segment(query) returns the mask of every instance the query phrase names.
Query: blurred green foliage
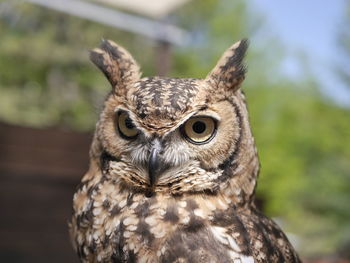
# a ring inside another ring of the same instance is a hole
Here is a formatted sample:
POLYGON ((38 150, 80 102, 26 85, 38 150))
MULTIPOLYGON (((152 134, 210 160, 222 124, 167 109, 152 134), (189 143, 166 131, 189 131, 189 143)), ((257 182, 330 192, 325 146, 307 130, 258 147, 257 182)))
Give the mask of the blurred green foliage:
MULTIPOLYGON (((298 236, 298 247, 303 255, 333 254, 350 244, 350 109, 339 106, 321 94, 317 80, 307 73, 298 79, 288 79, 280 73, 279 68, 284 48, 274 36, 268 36, 258 44, 254 40, 264 26, 264 19, 248 7, 245 1, 215 0, 194 0, 171 16, 171 20, 195 33, 196 41, 192 47, 173 48, 173 68, 169 75, 180 77, 203 77, 208 73, 224 50, 234 41, 248 36, 253 41, 247 59, 249 72, 243 88, 247 94, 252 126, 256 139, 262 165, 257 195, 264 201, 264 210, 271 216, 281 218, 284 228, 298 236)), ((90 22, 26 4, 17 4, 9 7, 0 14, 0 119, 8 122, 39 127, 56 126, 79 130, 92 130, 96 121, 98 110, 110 85, 88 60, 88 49, 97 46, 101 38, 112 39, 127 47, 140 63, 146 76, 155 74, 154 61, 156 54, 156 44, 147 39, 90 22)), ((350 54, 349 35, 340 42, 347 43, 344 47, 350 54)))
POLYGON ((120 40, 119 43, 132 47, 136 56, 142 61, 151 61, 150 66, 146 67, 146 71, 152 71, 152 64, 153 56, 152 52, 143 52, 138 43, 142 43, 145 48, 151 50, 153 43, 140 37, 84 20, 76 18, 60 13, 54 12, 28 4, 10 4, 2 6, 2 16, 0 22, 0 87, 1 91, 0 104, 0 118, 8 122, 41 127, 46 126, 58 126, 82 130, 91 130, 96 121, 96 114, 109 88, 106 80, 89 61, 89 49, 97 46, 103 37, 120 40))

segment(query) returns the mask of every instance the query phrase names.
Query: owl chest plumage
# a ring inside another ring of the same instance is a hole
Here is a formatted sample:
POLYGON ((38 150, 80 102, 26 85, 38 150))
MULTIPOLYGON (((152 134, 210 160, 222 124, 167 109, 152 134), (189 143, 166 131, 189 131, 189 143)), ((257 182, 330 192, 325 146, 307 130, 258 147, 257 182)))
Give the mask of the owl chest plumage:
POLYGON ((162 194, 146 197, 144 193, 132 192, 124 187, 119 180, 108 175, 100 174, 83 182, 76 193, 74 199, 74 208, 77 212, 73 218, 71 233, 77 240, 76 248, 82 261, 88 262, 195 262, 298 262, 295 254, 289 247, 290 245, 277 226, 254 210, 247 208, 237 208, 231 200, 223 196, 190 195, 182 196, 174 196, 162 194))

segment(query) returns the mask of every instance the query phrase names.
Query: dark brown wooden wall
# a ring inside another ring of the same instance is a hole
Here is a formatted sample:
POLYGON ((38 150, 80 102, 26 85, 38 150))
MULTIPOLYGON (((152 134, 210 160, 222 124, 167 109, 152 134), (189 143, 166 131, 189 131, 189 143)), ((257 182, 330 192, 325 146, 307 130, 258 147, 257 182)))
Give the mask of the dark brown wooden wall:
POLYGON ((37 129, 14 126, 0 123, 0 207, 1 211, 0 218, 0 262, 78 262, 70 244, 67 223, 70 217, 73 192, 88 167, 88 156, 89 146, 92 136, 88 134, 64 131, 53 129, 37 129))

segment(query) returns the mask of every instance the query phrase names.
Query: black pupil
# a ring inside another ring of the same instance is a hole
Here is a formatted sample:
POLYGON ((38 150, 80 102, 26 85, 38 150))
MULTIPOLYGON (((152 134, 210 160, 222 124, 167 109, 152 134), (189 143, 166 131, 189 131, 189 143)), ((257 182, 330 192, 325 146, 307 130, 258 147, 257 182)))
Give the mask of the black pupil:
POLYGON ((193 131, 198 134, 199 134, 203 133, 206 129, 206 124, 204 122, 200 121, 196 121, 192 126, 193 131))
POLYGON ((125 120, 125 125, 127 128, 128 129, 133 129, 135 127, 130 118, 128 116, 125 120))

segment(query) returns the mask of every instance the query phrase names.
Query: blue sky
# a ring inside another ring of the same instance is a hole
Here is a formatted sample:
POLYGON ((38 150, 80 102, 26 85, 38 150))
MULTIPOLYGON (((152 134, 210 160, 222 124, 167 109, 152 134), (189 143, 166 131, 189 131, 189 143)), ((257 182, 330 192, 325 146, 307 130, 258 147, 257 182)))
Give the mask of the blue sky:
POLYGON ((332 71, 334 64, 340 61, 342 57, 337 41, 337 35, 340 29, 341 24, 345 14, 346 0, 321 1, 319 0, 252 0, 250 2, 254 10, 263 15, 267 21, 266 26, 273 35, 277 35, 280 38, 286 49, 284 65, 284 72, 288 75, 296 77, 301 73, 298 71, 297 54, 303 53, 307 55, 312 72, 318 80, 321 85, 322 90, 327 94, 331 94, 334 99, 342 104, 350 105, 350 89, 344 85, 332 71))

